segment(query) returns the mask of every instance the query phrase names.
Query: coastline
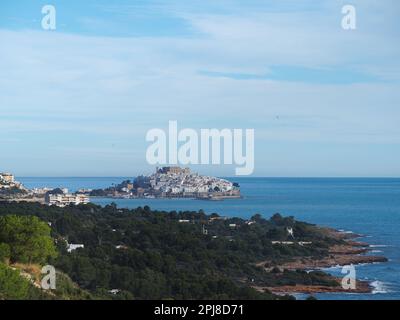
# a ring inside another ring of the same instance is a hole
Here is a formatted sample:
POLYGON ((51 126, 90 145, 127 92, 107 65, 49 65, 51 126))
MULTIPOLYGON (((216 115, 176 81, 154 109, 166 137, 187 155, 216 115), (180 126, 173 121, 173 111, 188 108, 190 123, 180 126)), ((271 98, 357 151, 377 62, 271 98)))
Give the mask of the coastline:
MULTIPOLYGON (((374 248, 369 244, 364 242, 355 241, 355 239, 362 237, 360 234, 349 233, 325 227, 320 227, 321 231, 326 232, 327 235, 338 240, 344 240, 347 244, 337 245, 332 245, 329 249, 329 255, 324 258, 316 260, 312 258, 301 258, 276 266, 281 270, 285 270, 320 271, 323 269, 353 265, 383 263, 389 260, 383 256, 365 255, 374 248)), ((337 286, 309 285, 278 286, 276 287, 264 287, 254 286, 255 289, 261 292, 267 290, 275 294, 280 295, 328 293, 347 293, 352 294, 373 293, 374 288, 372 282, 374 281, 356 280, 356 284, 355 289, 344 289, 341 284, 342 279, 330 275, 331 279, 337 282, 337 286)), ((270 261, 263 261, 256 264, 259 266, 263 266, 267 272, 271 272, 272 268, 264 267, 270 261)))
MULTIPOLYGON (((342 279, 331 275, 324 270, 318 274, 308 276, 305 272, 352 264, 361 264, 381 262, 386 262, 387 258, 380 256, 371 256, 366 254, 374 249, 374 246, 364 242, 357 241, 356 239, 363 236, 333 229, 305 223, 306 229, 302 229, 308 233, 309 239, 305 238, 302 240, 311 240, 315 242, 300 241, 301 236, 295 238, 291 241, 271 241, 273 245, 277 242, 282 246, 291 246, 298 242, 298 247, 303 246, 314 245, 323 251, 308 251, 305 255, 302 250, 293 252, 297 254, 288 254, 285 259, 277 260, 271 264, 270 260, 254 263, 260 267, 264 267, 265 271, 272 274, 273 282, 252 281, 247 280, 247 285, 266 295, 271 293, 280 296, 302 294, 331 293, 345 293, 358 294, 373 293, 374 289, 373 284, 366 281, 357 281, 355 290, 344 290, 341 285, 342 279), (297 273, 297 269, 303 273, 297 273), (291 271, 286 274, 286 270, 291 271)), ((234 230, 242 228, 251 234, 257 231, 258 225, 262 226, 261 217, 255 217, 253 223, 249 224, 244 221, 235 221, 234 229, 232 229, 231 222, 220 222, 213 220, 207 226, 207 231, 219 230, 223 227, 234 230)), ((277 225, 284 229, 284 223, 300 223, 277 214, 269 219, 271 226, 277 225)), ((218 237, 224 237, 224 233, 219 232, 218 237)), ((179 220, 179 224, 190 220, 179 220)), ((200 220, 196 222, 202 224, 205 220, 200 220)), ((231 235, 225 235, 226 237, 232 239, 231 235)), ((141 215, 142 209, 138 209, 141 215)), ((172 219, 178 220, 178 216, 172 219)), ((270 241, 275 239, 271 236, 270 241)), ((84 207, 79 209, 85 211, 84 207)))
MULTIPOLYGON (((389 258, 389 263, 374 263, 363 266, 356 267, 360 279, 367 279, 371 282, 381 282, 387 286, 386 292, 377 292, 376 287, 370 288, 376 295, 361 295, 365 299, 399 298, 397 275, 399 270, 399 253, 397 249, 399 245, 396 230, 400 217, 393 217, 393 205, 397 205, 399 198, 393 199, 390 206, 387 206, 388 193, 384 192, 385 196, 363 198, 366 185, 370 189, 379 188, 383 185, 390 186, 390 190, 398 190, 399 180, 381 179, 300 179, 248 179, 238 178, 244 194, 243 200, 218 202, 210 201, 178 201, 174 199, 151 199, 146 203, 145 199, 122 201, 118 199, 110 199, 98 200, 105 197, 91 197, 94 203, 103 206, 113 201, 119 206, 132 209, 147 204, 153 209, 164 211, 171 211, 177 208, 183 210, 194 211, 200 208, 207 213, 217 212, 229 217, 233 216, 245 218, 250 217, 252 213, 257 212, 267 216, 275 212, 276 208, 281 208, 282 212, 292 213, 299 219, 321 226, 329 226, 345 233, 343 230, 354 230, 361 235, 362 239, 356 239, 356 235, 350 234, 354 241, 364 241, 369 243, 370 247, 362 254, 383 255, 389 258), (316 195, 322 198, 316 202, 316 195), (315 202, 315 206, 308 205, 315 202), (388 268, 394 272, 387 272, 388 268), (379 247, 388 247, 383 249, 379 247)), ((64 185, 73 191, 75 186, 86 186, 92 188, 91 181, 76 179, 65 184, 64 177, 51 182, 55 185, 64 185)), ((327 271, 324 266, 322 271, 341 277, 340 272, 341 268, 333 264, 327 264, 326 268, 333 267, 327 271)), ((46 179, 38 178, 33 181, 29 181, 31 187, 46 185, 46 179)), ((330 294, 322 295, 328 298, 348 299, 346 293, 330 294)), ((110 184, 108 179, 95 182, 101 186, 110 184)), ((357 293, 350 299, 356 299, 357 293)), ((320 287, 319 292, 324 292, 320 287)), ((268 284, 259 284, 265 286, 268 284)))

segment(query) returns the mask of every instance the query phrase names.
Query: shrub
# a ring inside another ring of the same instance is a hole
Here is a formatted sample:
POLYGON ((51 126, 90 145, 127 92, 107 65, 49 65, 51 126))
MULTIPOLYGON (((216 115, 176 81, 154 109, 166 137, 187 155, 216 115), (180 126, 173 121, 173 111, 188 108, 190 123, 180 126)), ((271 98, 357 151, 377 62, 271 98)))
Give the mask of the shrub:
POLYGON ((4 243, 0 243, 0 263, 7 263, 10 258, 11 254, 10 246, 8 244, 4 243))

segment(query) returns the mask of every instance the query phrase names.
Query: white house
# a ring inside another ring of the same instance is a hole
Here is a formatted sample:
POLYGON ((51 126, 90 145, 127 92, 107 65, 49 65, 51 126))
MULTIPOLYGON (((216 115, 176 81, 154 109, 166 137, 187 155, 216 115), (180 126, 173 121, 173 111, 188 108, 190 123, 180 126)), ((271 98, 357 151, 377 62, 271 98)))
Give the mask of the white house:
POLYGON ((67 252, 71 253, 73 251, 80 248, 84 248, 84 244, 68 244, 67 247, 67 252))

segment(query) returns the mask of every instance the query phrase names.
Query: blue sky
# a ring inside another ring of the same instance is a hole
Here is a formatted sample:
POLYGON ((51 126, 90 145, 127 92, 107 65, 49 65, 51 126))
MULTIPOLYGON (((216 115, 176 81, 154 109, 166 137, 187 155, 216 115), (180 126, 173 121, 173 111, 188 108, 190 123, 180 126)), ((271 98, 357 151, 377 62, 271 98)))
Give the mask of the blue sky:
MULTIPOLYGON (((10 171, 20 176, 127 176, 153 170, 146 162, 146 132, 153 128, 167 128, 168 120, 178 120, 179 128, 254 128, 256 133, 255 176, 400 176, 400 20, 400 3, 396 0, 311 1, 307 0, 256 1, 213 0, 127 1, 68 1, 2 0, 0 7, 0 171, 10 171), (57 31, 46 31, 41 28, 41 7, 47 4, 55 5, 57 12, 57 31), (342 6, 350 3, 357 9, 357 30, 347 31, 341 28, 342 6)), ((221 175, 234 175, 232 166, 207 166, 194 168, 203 173, 221 175)))

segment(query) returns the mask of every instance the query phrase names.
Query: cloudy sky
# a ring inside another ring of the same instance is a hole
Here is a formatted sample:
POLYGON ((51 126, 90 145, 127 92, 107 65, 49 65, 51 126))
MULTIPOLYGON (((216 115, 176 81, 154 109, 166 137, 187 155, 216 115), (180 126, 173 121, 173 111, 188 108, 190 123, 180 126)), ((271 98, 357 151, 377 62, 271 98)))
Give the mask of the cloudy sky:
MULTIPOLYGON (((129 176, 153 171, 144 158, 148 144, 145 140, 146 132, 153 128, 167 129, 169 120, 177 120, 179 128, 255 128, 255 176, 361 176, 400 177, 400 2, 396 0, 313 1, 309 0, 190 0, 91 1, 65 0, 42 1, 30 0, 1 0, 0 5, 0 171, 10 171, 19 176, 129 176), (354 5, 357 11, 357 30, 345 30, 341 27, 342 7, 347 4, 354 5), (42 30, 42 6, 53 4, 57 11, 57 29, 53 31, 42 30)), ((203 173, 229 176, 234 174, 233 166, 207 166, 193 168, 203 173)))

